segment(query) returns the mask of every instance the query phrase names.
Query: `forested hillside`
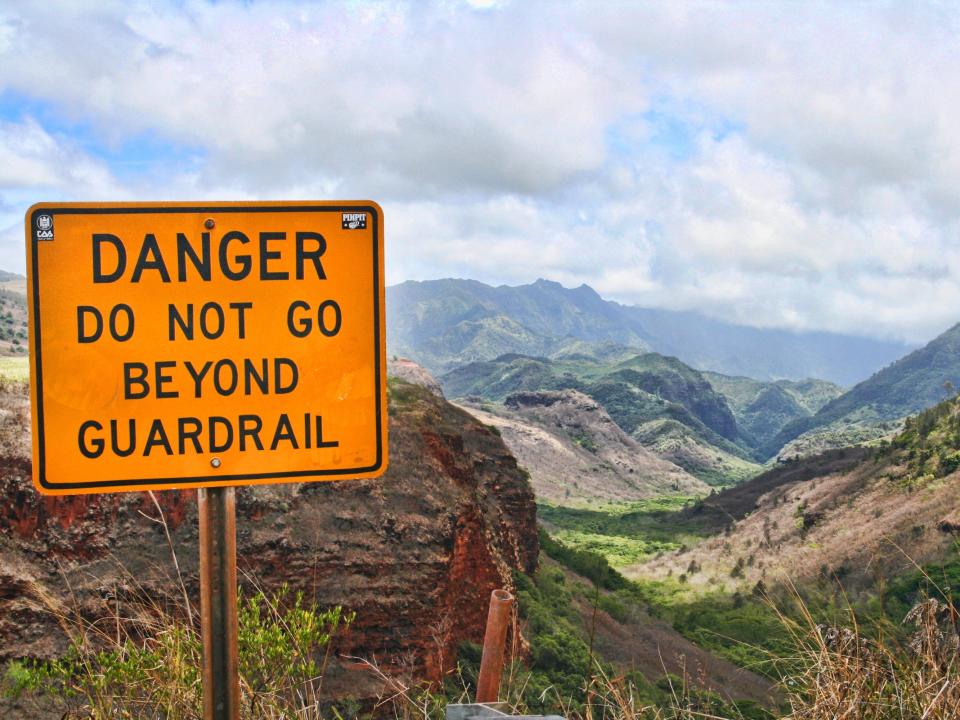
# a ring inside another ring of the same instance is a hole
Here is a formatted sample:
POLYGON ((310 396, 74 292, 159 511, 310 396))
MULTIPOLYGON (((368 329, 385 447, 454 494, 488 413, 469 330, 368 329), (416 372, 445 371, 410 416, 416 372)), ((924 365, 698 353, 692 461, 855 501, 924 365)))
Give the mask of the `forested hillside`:
POLYGON ((889 432, 889 423, 928 408, 953 394, 960 383, 960 325, 956 325, 923 347, 905 356, 826 404, 812 417, 799 418, 782 429, 763 447, 763 455, 770 458, 788 443, 806 433, 838 431, 842 433, 845 428, 852 426, 862 429, 863 438, 881 437, 889 432))

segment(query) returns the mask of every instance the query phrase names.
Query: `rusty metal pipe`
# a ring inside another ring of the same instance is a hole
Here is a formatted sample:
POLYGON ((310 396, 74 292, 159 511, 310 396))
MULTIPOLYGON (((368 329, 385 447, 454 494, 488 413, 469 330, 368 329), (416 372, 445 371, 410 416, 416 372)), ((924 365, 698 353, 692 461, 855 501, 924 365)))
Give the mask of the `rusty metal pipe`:
POLYGON ((498 701, 500 682, 504 660, 506 634, 510 619, 511 609, 514 599, 510 593, 502 589, 496 589, 491 594, 480 669, 477 686, 476 703, 492 703, 498 701))
POLYGON ((235 491, 232 487, 222 488, 202 488, 198 490, 201 613, 201 624, 203 651, 203 692, 204 720, 238 720, 240 708, 237 639, 237 584, 235 491))

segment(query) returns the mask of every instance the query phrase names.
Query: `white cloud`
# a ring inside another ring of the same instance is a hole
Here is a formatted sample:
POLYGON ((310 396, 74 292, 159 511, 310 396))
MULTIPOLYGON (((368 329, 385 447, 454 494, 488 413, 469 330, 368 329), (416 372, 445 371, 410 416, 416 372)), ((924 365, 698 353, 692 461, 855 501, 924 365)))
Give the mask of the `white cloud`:
MULTIPOLYGON (((0 88, 51 105, 65 123, 83 122, 96 142, 117 147, 147 135, 198 150, 196 163, 118 179, 111 165, 28 117, 0 125, 0 192, 10 208, 40 190, 78 197, 374 197, 387 209, 389 280, 465 275, 490 282, 526 282, 543 275, 576 286, 583 281, 620 300, 702 311, 749 324, 821 329, 923 340, 956 320, 960 286, 960 87, 952 80, 960 55, 955 39, 960 10, 934 4, 489 2, 405 3, 121 3, 12 3, 0 12, 0 88), (676 127, 664 131, 646 111, 653 109, 676 127)), ((14 227, 12 211, 0 211, 0 226, 14 227)))
POLYGON ((23 218, 26 207, 41 199, 92 200, 125 197, 125 190, 115 181, 107 166, 90 156, 69 139, 52 135, 46 131, 34 120, 28 118, 20 122, 0 122, 0 268, 23 272, 25 267, 23 218))

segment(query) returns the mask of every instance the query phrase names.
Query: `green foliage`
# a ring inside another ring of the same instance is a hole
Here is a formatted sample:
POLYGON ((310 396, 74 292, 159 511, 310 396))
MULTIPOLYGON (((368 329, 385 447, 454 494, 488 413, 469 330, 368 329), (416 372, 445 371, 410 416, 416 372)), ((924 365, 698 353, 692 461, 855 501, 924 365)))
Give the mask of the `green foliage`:
POLYGON ((559 568, 543 567, 533 578, 517 573, 515 577, 520 616, 527 623, 527 633, 531 648, 531 664, 523 697, 526 705, 537 711, 547 711, 554 707, 557 698, 568 698, 578 708, 584 702, 587 679, 591 672, 591 659, 588 645, 583 636, 580 614, 573 604, 573 595, 563 572, 559 568))
POLYGON ((960 469, 960 400, 952 398, 924 411, 905 421, 903 431, 895 437, 891 444, 881 449, 880 454, 895 455, 906 464, 909 472, 901 479, 904 485, 910 487, 944 477, 960 469))
POLYGON ((539 530, 541 551, 548 556, 599 586, 608 590, 615 590, 627 587, 628 581, 611 567, 606 557, 595 552, 569 546, 552 538, 541 526, 539 530))
MULTIPOLYGON (((173 616, 155 616, 156 606, 143 609, 154 614, 150 619, 120 621, 124 634, 120 639, 100 634, 91 626, 72 627, 70 648, 63 658, 48 662, 20 663, 8 668, 2 689, 10 696, 33 690, 57 696, 95 720, 159 717, 169 720, 196 720, 202 715, 201 658, 201 638, 193 626, 173 616)), ((320 717, 309 712, 319 710, 316 681, 322 676, 331 639, 353 621, 355 614, 343 612, 339 606, 325 611, 284 587, 272 593, 257 592, 238 601, 238 649, 244 717, 280 719, 320 717)))
POLYGON ((287 585, 279 590, 266 595, 258 593, 248 598, 241 596, 238 603, 238 649, 240 674, 249 689, 254 707, 263 697, 292 699, 323 672, 326 655, 320 657, 319 650, 328 648, 331 640, 340 630, 349 627, 356 615, 351 612, 344 613, 339 606, 323 611, 314 604, 305 604, 301 590, 291 596, 287 585))
POLYGON ((771 663, 772 658, 789 656, 791 649, 790 638, 775 610, 764 599, 736 597, 723 593, 713 593, 696 599, 660 607, 661 614, 672 623, 675 629, 696 644, 740 666, 776 679, 775 670, 771 663))
POLYGON ((598 447, 594 441, 589 437, 585 435, 578 435, 570 437, 574 443, 586 450, 592 453, 596 454, 598 450, 598 447))
POLYGON ((538 506, 538 517, 555 529, 555 537, 571 548, 581 549, 603 556, 614 566, 623 567, 661 552, 670 552, 699 540, 705 533, 696 519, 681 518, 677 512, 697 499, 683 496, 666 496, 649 500, 611 505, 597 510, 565 507, 542 504, 538 506))
POLYGON ((422 395, 426 391, 421 387, 397 378, 390 377, 387 384, 388 398, 391 410, 395 407, 406 407, 411 405, 417 401, 422 395))
MULTIPOLYGON (((630 632, 630 624, 638 621, 639 607, 643 602, 643 592, 634 584, 617 575, 614 592, 591 590, 568 580, 563 572, 555 567, 545 566, 532 578, 518 574, 515 578, 521 615, 527 622, 526 634, 531 646, 532 661, 529 671, 517 678, 523 694, 513 703, 519 710, 561 714, 571 718, 604 718, 630 720, 659 720, 707 717, 767 720, 772 716, 767 710, 751 702, 733 703, 713 693, 698 689, 688 680, 669 675, 652 684, 635 670, 617 675, 606 662, 590 654, 588 621, 575 606, 576 599, 589 602, 598 601, 600 608, 624 625, 624 632, 630 632)), ((571 569, 604 567, 601 557, 587 562, 588 552, 568 550, 557 555, 559 561, 571 569)), ((543 546, 556 554, 558 544, 547 543, 543 546)), ((609 576, 602 574, 598 578, 609 580, 609 576)))
POLYGON ((919 602, 927 598, 937 598, 945 601, 954 606, 958 605, 955 593, 956 589, 960 589, 960 541, 955 541, 951 550, 941 562, 925 564, 891 581, 880 595, 880 605, 875 614, 890 618, 896 623, 901 623, 909 610, 919 602))

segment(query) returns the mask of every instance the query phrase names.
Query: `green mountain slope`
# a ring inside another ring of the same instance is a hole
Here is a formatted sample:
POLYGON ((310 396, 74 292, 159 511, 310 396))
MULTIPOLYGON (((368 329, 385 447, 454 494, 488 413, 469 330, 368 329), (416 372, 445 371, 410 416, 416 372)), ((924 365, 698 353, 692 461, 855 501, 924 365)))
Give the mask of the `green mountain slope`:
POLYGON ((642 423, 632 434, 633 438, 660 457, 671 462, 710 485, 727 485, 740 483, 758 474, 762 467, 745 457, 741 449, 722 441, 711 443, 704 441, 704 433, 696 431, 686 424, 671 418, 659 418, 642 423))
POLYGON ((960 398, 952 398, 906 420, 903 431, 880 447, 838 449, 794 462, 783 463, 737 487, 730 488, 678 512, 672 519, 664 518, 662 525, 674 524, 704 534, 705 540, 683 553, 648 559, 627 571, 629 575, 661 579, 685 573, 688 586, 708 591, 718 580, 747 590, 760 580, 768 585, 785 578, 798 587, 812 582, 833 584, 841 580, 845 592, 865 588, 875 592, 878 577, 886 578, 893 588, 893 579, 905 573, 915 574, 917 565, 956 556, 956 538, 960 531, 960 495, 957 491, 960 467, 960 398))
POLYGON ((830 382, 813 379, 798 381, 781 380, 776 382, 759 381, 744 377, 734 377, 713 373, 702 373, 714 389, 724 396, 735 418, 740 433, 752 447, 759 447, 767 444, 787 425, 793 421, 811 416, 820 410, 826 403, 842 394, 844 389, 830 382))
POLYGON ((411 358, 438 374, 466 362, 491 359, 508 352, 545 356, 562 353, 572 340, 620 345, 674 356, 699 369, 766 379, 819 377, 850 386, 911 349, 906 345, 824 333, 804 333, 744 327, 718 321, 694 313, 638 308, 607 301, 586 285, 571 289, 545 280, 517 287, 493 287, 471 280, 448 279, 422 282, 406 282, 387 289, 388 340, 389 352, 411 358))
POLYGON ((723 396, 699 373, 678 360, 653 353, 647 353, 616 362, 604 362, 581 356, 574 359, 554 360, 510 354, 491 361, 471 363, 441 376, 440 380, 448 397, 472 397, 501 402, 515 393, 571 389, 580 391, 600 404, 623 431, 634 436, 639 442, 702 480, 716 484, 735 482, 760 471, 752 459, 752 448, 744 444, 735 419, 723 396))
MULTIPOLYGON (((883 428, 882 423, 896 420, 930 407, 952 394, 955 387, 960 386, 960 323, 948 330, 923 347, 902 358, 823 406, 815 415, 793 421, 786 426, 762 448, 765 457, 771 457, 787 444, 805 434, 833 426, 840 429, 853 425, 883 428)), ((879 428, 875 436, 884 434, 879 428)))
POLYGON ((461 407, 486 424, 497 428, 506 445, 522 467, 530 473, 530 480, 538 501, 563 506, 588 506, 598 503, 631 501, 666 495, 707 495, 708 489, 702 482, 651 451, 623 432, 596 401, 574 390, 514 393, 502 405, 483 401, 462 401, 461 407))
POLYGON ((501 401, 509 394, 520 391, 576 389, 596 399, 626 432, 632 432, 641 423, 660 416, 669 416, 705 429, 733 443, 738 439, 736 422, 722 395, 716 392, 701 374, 675 359, 648 353, 618 363, 608 364, 587 359, 557 360, 508 354, 491 361, 472 363, 447 373, 439 378, 445 392, 452 397, 476 396, 501 401))

